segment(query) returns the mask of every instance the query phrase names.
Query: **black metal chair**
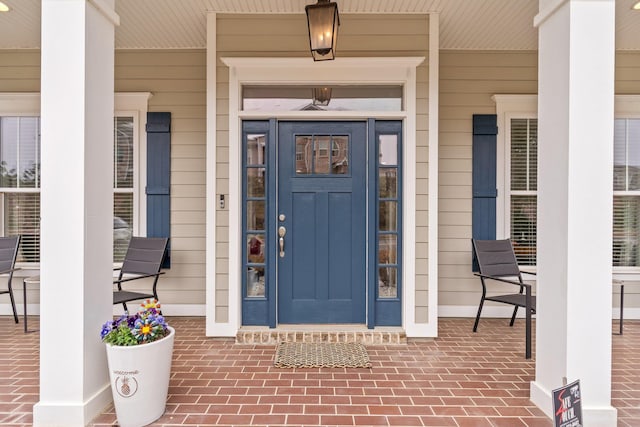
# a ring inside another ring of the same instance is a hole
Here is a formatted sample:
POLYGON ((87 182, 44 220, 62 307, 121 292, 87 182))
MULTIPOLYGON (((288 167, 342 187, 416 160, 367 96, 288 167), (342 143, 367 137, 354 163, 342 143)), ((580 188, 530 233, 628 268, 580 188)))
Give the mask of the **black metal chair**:
POLYGON ((473 250, 480 272, 474 274, 480 278, 482 286, 482 294, 473 329, 476 333, 484 301, 492 301, 514 306, 510 327, 514 324, 519 306, 526 310, 526 346, 525 355, 527 359, 531 358, 532 314, 536 313, 536 297, 532 295, 532 286, 523 281, 522 273, 533 274, 519 269, 512 244, 509 239, 499 240, 480 240, 472 239, 473 250), (517 286, 519 292, 499 295, 488 294, 487 281, 496 281, 517 286))
POLYGON ((113 304, 122 304, 126 312, 128 310, 126 303, 130 301, 152 298, 158 299, 157 290, 157 283, 160 275, 165 273, 161 270, 168 243, 168 238, 132 237, 130 242, 121 269, 117 279, 113 282, 117 287, 113 293, 113 304), (149 279, 152 283, 151 290, 145 292, 137 290, 135 291, 124 290, 122 285, 141 279, 149 279))
POLYGON ((13 312, 15 323, 19 323, 12 287, 13 272, 20 269, 15 267, 15 263, 21 236, 13 236, 11 237, 0 237, 0 275, 7 277, 7 290, 0 290, 0 294, 9 294, 13 312))

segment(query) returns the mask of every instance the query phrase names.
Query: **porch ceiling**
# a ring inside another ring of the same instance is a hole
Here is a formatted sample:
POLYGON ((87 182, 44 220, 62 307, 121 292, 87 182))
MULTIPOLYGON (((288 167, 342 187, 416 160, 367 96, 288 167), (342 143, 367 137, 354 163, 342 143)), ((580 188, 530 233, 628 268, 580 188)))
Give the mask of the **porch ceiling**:
MULTIPOLYGON (((440 13, 440 43, 442 49, 503 50, 535 50, 537 46, 537 31, 533 26, 533 19, 538 10, 538 0, 337 0, 341 14, 358 13, 440 13)), ((303 20, 305 4, 316 3, 313 0, 116 0, 116 10, 122 22, 116 30, 116 49, 139 49, 204 48, 206 41, 206 11, 215 11, 221 13, 289 13, 300 14, 303 20)), ((41 0, 3 0, 12 10, 7 13, 0 13, 0 49, 40 48, 40 18, 41 0)), ((631 7, 635 0, 616 0, 616 45, 618 50, 640 50, 640 12, 631 11, 631 7)))

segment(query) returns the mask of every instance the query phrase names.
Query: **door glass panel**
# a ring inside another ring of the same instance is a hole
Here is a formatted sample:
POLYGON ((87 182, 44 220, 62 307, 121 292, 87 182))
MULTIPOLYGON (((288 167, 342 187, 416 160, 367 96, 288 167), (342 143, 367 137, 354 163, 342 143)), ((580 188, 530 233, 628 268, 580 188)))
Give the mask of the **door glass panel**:
POLYGON ((388 201, 386 202, 380 202, 379 206, 379 231, 396 231, 397 219, 397 203, 388 201))
POLYGON ((380 267, 379 270, 379 283, 378 296, 381 298, 397 298, 397 268, 393 267, 380 267))
POLYGON ((349 174, 349 140, 348 136, 333 136, 331 156, 332 174, 349 174))
POLYGON ((397 143, 398 135, 379 135, 379 164, 385 166, 397 166, 397 154, 398 150, 397 143))
POLYGON ((381 199, 390 198, 397 198, 397 168, 379 168, 379 196, 381 199))
POLYGON ((265 197, 265 187, 264 182, 265 172, 265 168, 247 168, 247 197, 265 197))
POLYGON ((246 143, 247 157, 247 165, 265 165, 265 146, 266 136, 263 134, 248 134, 246 143))
POLYGON ((329 154, 329 150, 331 139, 329 136, 316 136, 314 139, 314 149, 315 153, 314 164, 314 174, 329 174, 329 165, 330 159, 329 154))
POLYGON ((264 263, 265 258, 264 257, 264 234, 247 234, 247 246, 248 262, 255 264, 260 263, 264 263))
POLYGON ((247 230, 265 230, 265 201, 247 201, 247 230))
POLYGON ((379 235, 379 264, 397 264, 397 239, 395 233, 390 235, 379 235))
POLYGON ((248 234, 247 237, 247 272, 246 283, 247 288, 246 292, 248 297, 265 297, 265 267, 264 244, 265 234, 248 234))
POLYGON ((296 144, 295 142, 296 150, 296 174, 312 174, 312 169, 313 155, 312 146, 313 138, 310 136, 296 136, 296 144))
POLYGON ((247 267, 247 297, 265 297, 265 290, 264 267, 247 267))

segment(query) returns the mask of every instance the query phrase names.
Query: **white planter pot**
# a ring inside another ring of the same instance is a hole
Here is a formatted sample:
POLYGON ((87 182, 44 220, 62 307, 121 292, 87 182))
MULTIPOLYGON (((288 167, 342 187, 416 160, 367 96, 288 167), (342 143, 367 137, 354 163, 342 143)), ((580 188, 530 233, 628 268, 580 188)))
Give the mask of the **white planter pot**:
POLYGON ((123 427, 138 427, 148 425, 162 416, 165 410, 170 376, 175 330, 169 326, 169 335, 157 341, 151 343, 134 346, 114 346, 106 343, 107 358, 114 404, 119 425, 123 427))

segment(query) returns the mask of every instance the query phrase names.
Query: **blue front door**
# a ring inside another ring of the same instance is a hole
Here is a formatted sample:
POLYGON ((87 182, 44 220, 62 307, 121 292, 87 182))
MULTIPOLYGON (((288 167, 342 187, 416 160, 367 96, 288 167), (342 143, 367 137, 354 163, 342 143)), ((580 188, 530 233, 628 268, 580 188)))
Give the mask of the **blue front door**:
POLYGON ((279 122, 278 127, 278 146, 277 259, 278 322, 286 324, 311 323, 366 323, 366 298, 367 186, 367 143, 366 122, 279 122))

